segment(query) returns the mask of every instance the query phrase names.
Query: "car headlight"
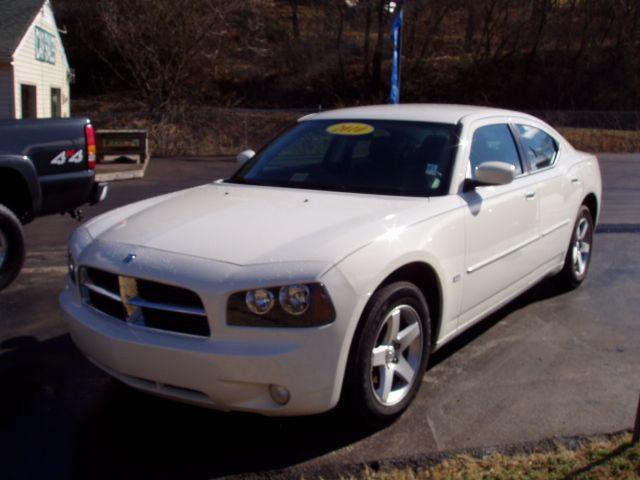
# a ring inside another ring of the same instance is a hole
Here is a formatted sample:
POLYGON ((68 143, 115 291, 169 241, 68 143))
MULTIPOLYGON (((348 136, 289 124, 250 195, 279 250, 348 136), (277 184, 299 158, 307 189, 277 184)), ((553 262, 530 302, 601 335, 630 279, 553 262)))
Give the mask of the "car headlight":
POLYGON ((310 284, 297 284, 237 292, 229 297, 227 308, 227 324, 238 326, 277 327, 307 327, 325 325, 335 321, 335 310, 324 285, 317 283, 310 284))
POLYGON ((245 303, 248 309, 255 314, 260 315, 266 314, 268 312, 272 309, 275 303, 274 293, 266 289, 257 289, 253 290, 247 291, 245 295, 245 303))
POLYGON ((303 284, 298 284, 294 285, 286 286, 280 288, 279 297, 280 306, 288 313, 296 316, 304 314, 308 309, 311 301, 310 294, 310 290, 308 286, 303 284))

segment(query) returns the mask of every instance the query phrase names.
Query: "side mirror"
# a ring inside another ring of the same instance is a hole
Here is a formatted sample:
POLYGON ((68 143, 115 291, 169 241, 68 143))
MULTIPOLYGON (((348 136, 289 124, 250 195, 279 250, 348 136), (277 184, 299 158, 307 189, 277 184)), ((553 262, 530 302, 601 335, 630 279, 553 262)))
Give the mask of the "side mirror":
POLYGON ((241 152, 237 155, 236 159, 239 164, 244 164, 254 156, 256 152, 250 149, 241 152))
POLYGON ((509 163, 500 161, 489 161, 479 165, 476 170, 476 185, 503 185, 511 183, 514 179, 516 174, 515 166, 509 163))

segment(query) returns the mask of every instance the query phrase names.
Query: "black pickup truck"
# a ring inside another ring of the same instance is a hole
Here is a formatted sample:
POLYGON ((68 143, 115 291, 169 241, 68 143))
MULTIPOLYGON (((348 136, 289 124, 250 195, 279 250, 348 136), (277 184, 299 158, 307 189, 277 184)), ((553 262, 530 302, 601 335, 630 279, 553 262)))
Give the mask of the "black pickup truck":
POLYGON ((16 120, 0 120, 0 290, 10 284, 18 274, 24 262, 25 250, 22 225, 31 221, 36 217, 56 213, 68 213, 78 216, 78 207, 84 204, 94 204, 106 198, 108 184, 95 182, 96 145, 93 127, 88 118, 65 118, 61 119, 16 120))

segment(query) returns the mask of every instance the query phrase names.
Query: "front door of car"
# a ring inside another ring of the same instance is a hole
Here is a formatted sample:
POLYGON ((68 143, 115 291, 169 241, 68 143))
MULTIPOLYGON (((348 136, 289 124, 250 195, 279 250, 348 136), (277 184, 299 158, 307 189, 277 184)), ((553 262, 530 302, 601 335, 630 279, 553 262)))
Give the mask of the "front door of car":
POLYGON ((462 197, 467 205, 465 213, 465 267, 463 283, 463 295, 459 327, 474 320, 484 313, 487 309, 509 296, 519 281, 534 270, 537 263, 534 245, 538 238, 539 223, 538 200, 535 183, 527 173, 519 153, 511 127, 506 123, 485 122, 473 126, 467 176, 473 180, 477 166, 490 160, 511 163, 516 169, 516 178, 508 185, 480 186, 462 193, 462 197))

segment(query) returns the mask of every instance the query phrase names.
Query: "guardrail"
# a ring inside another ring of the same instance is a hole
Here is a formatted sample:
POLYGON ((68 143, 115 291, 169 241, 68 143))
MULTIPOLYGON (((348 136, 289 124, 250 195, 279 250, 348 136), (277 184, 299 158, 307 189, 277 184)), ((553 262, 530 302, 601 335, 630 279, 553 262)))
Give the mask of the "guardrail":
POLYGON ((149 158, 149 150, 147 130, 138 130, 130 129, 126 130, 96 129, 97 162, 100 163, 124 157, 131 159, 132 155, 136 157, 136 163, 141 164, 146 164, 149 158), (110 157, 109 160, 105 160, 105 157, 110 157))

